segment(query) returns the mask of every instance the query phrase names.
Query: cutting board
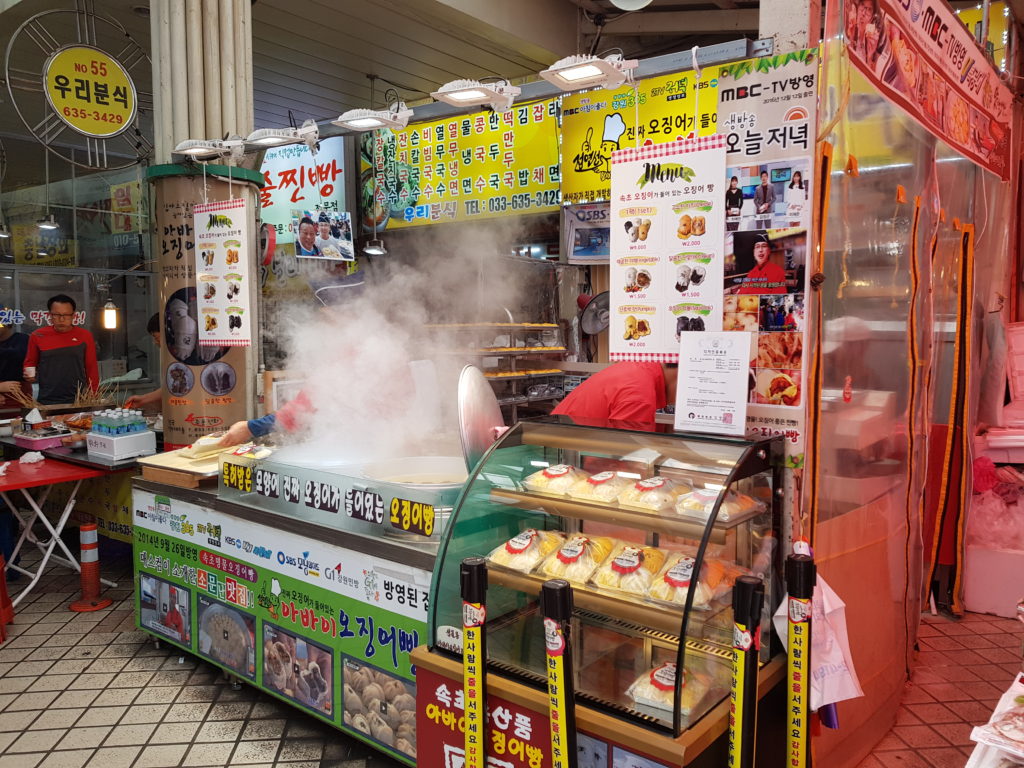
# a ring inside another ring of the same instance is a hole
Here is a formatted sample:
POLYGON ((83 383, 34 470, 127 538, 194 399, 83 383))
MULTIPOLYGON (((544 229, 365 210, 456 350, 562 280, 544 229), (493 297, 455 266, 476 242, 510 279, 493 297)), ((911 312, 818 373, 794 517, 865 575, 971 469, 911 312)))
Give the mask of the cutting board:
POLYGON ((215 484, 219 474, 219 453, 197 459, 193 459, 180 455, 180 449, 138 459, 138 463, 142 468, 142 475, 144 479, 184 488, 197 488, 203 485, 215 484))

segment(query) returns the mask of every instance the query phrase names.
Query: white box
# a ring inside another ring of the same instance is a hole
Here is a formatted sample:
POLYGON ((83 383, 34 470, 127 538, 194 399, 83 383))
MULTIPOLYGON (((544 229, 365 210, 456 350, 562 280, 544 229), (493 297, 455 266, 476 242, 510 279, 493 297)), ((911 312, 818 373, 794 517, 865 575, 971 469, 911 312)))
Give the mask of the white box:
POLYGON ((87 437, 87 451, 90 454, 115 461, 156 454, 156 436, 154 432, 148 431, 117 436, 108 436, 90 432, 87 437))
POLYGON ((1006 618, 1016 618, 1016 605, 1024 595, 1024 551, 989 549, 969 544, 966 548, 964 571, 964 604, 967 611, 990 614, 1006 618))

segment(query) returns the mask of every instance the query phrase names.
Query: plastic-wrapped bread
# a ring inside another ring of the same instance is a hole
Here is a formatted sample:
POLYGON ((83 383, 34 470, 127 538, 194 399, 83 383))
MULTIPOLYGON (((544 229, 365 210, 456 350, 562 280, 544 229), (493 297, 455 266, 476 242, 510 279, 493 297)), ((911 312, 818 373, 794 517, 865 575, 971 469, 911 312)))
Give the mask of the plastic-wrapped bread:
POLYGON ((608 537, 592 537, 579 535, 568 538, 562 546, 545 560, 540 569, 540 573, 549 578, 560 578, 578 584, 584 584, 609 555, 615 545, 615 541, 608 537))
POLYGON ((681 552, 669 556, 662 570, 655 578, 646 595, 652 599, 677 605, 685 604, 689 590, 694 588, 694 596, 692 604, 695 609, 706 609, 711 601, 726 594, 730 590, 738 576, 744 574, 745 570, 727 561, 711 558, 705 558, 699 579, 694 579, 694 567, 695 559, 691 553, 681 552))
POLYGON ((626 592, 640 596, 645 594, 663 565, 667 555, 662 550, 652 547, 642 547, 629 544, 621 544, 614 551, 611 556, 594 574, 591 581, 596 586, 626 592))
MULTIPOLYGON (((699 489, 679 497, 676 503, 676 511, 682 514, 707 518, 711 513, 718 496, 718 491, 699 489)), ((724 522, 753 510, 764 510, 764 504, 746 495, 733 491, 729 491, 723 500, 716 519, 724 522)))
POLYGON ((493 550, 487 557, 491 563, 525 573, 529 573, 543 560, 564 543, 564 535, 559 533, 528 528, 493 550))
POLYGON ((655 476, 650 478, 637 481, 630 485, 619 495, 618 500, 621 505, 631 507, 656 511, 672 506, 680 495, 691 490, 688 485, 660 476, 655 476))
POLYGON ((633 483, 632 479, 624 477, 613 471, 604 471, 580 480, 570 487, 568 495, 578 500, 608 503, 614 502, 621 492, 633 483))
MULTIPOLYGON (((627 694, 636 704, 672 711, 673 705, 675 680, 677 668, 675 662, 667 662, 651 670, 643 673, 627 689, 627 694)), ((685 669, 680 699, 680 712, 685 716, 690 714, 700 703, 711 687, 711 679, 706 675, 685 669)))
POLYGON ((526 477, 523 481, 523 485, 530 491, 556 495, 565 495, 572 486, 580 480, 586 478, 585 474, 572 465, 559 464, 547 467, 526 477))

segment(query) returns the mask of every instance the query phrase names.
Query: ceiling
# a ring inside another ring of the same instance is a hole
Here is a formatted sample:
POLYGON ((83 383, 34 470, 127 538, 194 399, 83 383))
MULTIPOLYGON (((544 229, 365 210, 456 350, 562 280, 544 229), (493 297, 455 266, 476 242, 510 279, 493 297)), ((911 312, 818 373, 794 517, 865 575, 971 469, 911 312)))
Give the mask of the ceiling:
MULTIPOLYGON (((620 48, 627 57, 649 56, 756 35, 759 0, 655 0, 641 12, 623 13, 605 0, 252 0, 254 127, 287 126, 290 112, 296 121, 331 118, 350 108, 371 105, 383 105, 385 88, 395 88, 408 103, 429 99, 429 91, 452 79, 496 76, 511 79, 533 78, 552 62, 570 53, 620 48)), ((6 190, 41 182, 42 148, 34 141, 24 141, 27 131, 9 104, 7 89, 0 86, 0 138, 7 147, 8 172, 3 184, 6 190)), ((132 38, 148 51, 150 33, 147 0, 97 0, 96 9, 117 19, 132 38)), ((34 14, 54 8, 74 8, 74 0, 0 0, 0 54, 19 25, 34 14)), ((51 179, 70 174, 66 163, 51 163, 51 179)))

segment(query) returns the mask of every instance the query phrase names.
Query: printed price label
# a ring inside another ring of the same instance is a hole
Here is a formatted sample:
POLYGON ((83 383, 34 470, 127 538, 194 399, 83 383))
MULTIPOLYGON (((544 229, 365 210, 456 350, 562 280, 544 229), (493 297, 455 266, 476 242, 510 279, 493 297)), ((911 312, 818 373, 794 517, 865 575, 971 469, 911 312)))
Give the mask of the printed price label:
POLYGON ((283 497, 286 502, 297 504, 300 502, 300 488, 298 478, 284 474, 282 484, 283 497))
POLYGON ((224 486, 247 493, 252 491, 253 471, 251 467, 225 462, 222 469, 222 482, 224 486))
POLYGON ((435 521, 435 511, 433 505, 396 498, 392 500, 390 511, 391 513, 390 519, 391 525, 395 528, 429 537, 433 533, 435 521))
POLYGON ((262 469, 255 469, 255 490, 257 494, 269 498, 278 498, 280 493, 280 486, 279 477, 277 473, 262 469))
POLYGON ((339 513, 341 506, 342 494, 338 486, 316 481, 306 481, 304 491, 304 502, 307 507, 331 513, 339 513))
POLYGON ((377 524, 382 524, 384 520, 384 507, 383 498, 378 494, 371 491, 362 491, 349 488, 345 493, 344 501, 345 511, 347 516, 367 522, 377 524))

